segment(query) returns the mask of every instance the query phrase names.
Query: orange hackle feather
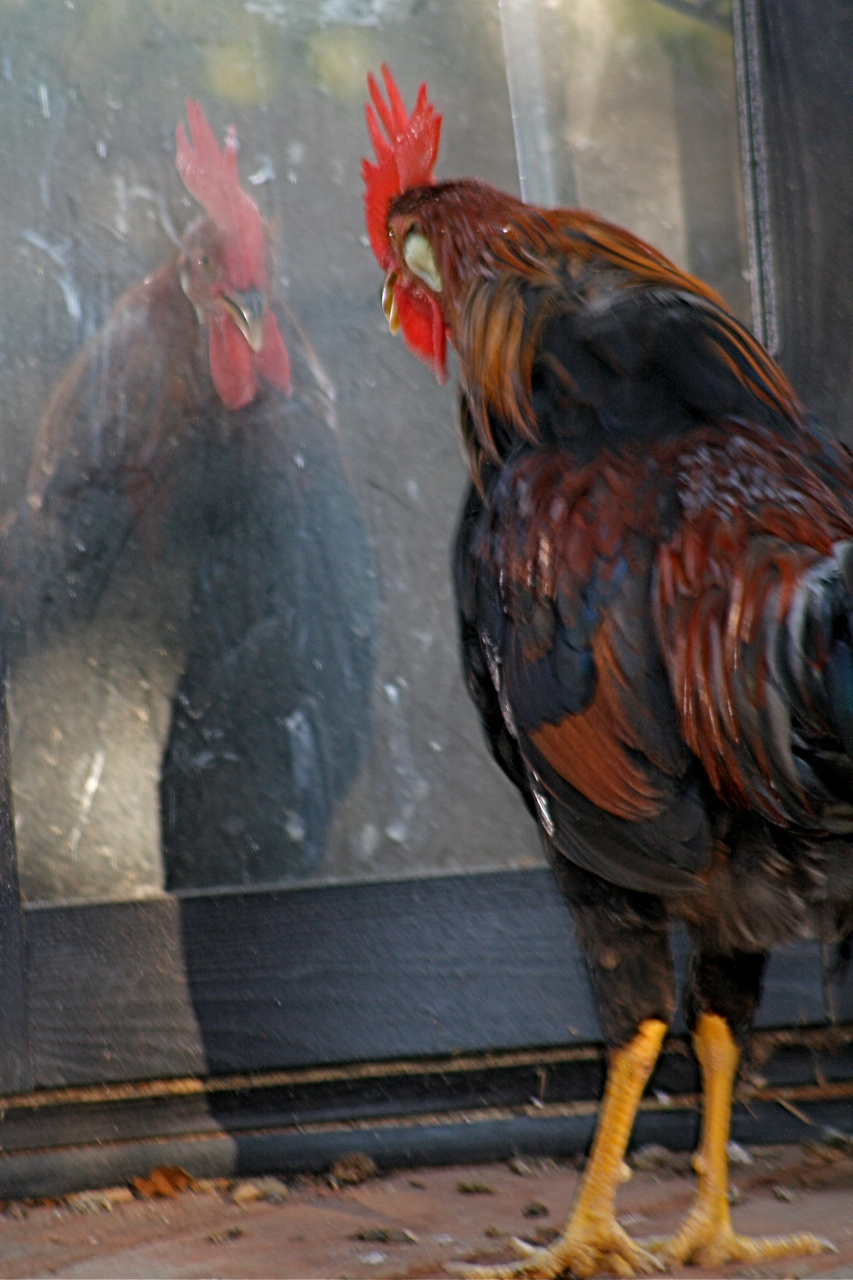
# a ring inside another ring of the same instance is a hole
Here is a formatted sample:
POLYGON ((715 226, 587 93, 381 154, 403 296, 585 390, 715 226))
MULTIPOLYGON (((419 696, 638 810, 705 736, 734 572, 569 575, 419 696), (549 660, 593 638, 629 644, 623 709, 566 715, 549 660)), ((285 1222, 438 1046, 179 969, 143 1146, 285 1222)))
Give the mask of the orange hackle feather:
POLYGON ((600 262, 625 273, 625 287, 641 285, 687 294, 705 307, 716 331, 715 354, 760 401, 791 422, 802 422, 804 415, 800 402, 783 372, 757 339, 731 313, 714 289, 681 269, 634 235, 582 211, 528 206, 480 183, 470 192, 471 220, 454 240, 460 254, 459 277, 471 279, 467 299, 453 338, 460 360, 474 424, 487 455, 495 457, 489 417, 490 413, 509 423, 525 438, 536 440, 537 428, 531 402, 531 380, 538 337, 564 299, 566 265, 600 262), (482 268, 483 244, 494 244, 497 201, 502 213, 499 242, 488 270, 482 268), (531 315, 528 302, 531 288, 539 293, 539 303, 531 315))

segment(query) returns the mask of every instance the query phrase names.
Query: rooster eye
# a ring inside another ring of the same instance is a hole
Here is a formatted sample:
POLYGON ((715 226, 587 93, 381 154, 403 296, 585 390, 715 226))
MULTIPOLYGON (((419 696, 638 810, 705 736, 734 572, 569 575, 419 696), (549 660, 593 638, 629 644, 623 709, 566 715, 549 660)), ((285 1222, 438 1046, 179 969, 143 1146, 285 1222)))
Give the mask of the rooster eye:
POLYGON ((205 270, 209 268, 211 264, 211 261, 208 255, 202 253, 197 260, 197 265, 201 268, 205 270))
POLYGON ((411 231, 405 241, 403 253, 404 259, 409 269, 435 292, 439 294, 444 286, 429 242, 424 235, 416 231, 411 231))

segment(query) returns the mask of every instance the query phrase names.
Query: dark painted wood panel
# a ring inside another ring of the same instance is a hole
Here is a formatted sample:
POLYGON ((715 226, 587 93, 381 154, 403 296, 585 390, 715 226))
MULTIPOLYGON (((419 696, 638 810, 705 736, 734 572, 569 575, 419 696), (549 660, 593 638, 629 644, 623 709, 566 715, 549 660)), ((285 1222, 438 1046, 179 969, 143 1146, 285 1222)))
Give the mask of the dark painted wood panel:
MULTIPOLYGON (((36 1083, 41 1086, 189 1074, 218 1073, 501 1049, 597 1042, 600 1036, 583 961, 575 942, 567 909, 547 870, 534 870, 283 892, 214 895, 92 907, 67 907, 27 912, 27 947, 31 1029, 36 1083)), ((819 948, 802 943, 773 954, 759 1026, 809 1026, 826 1020, 819 948)), ((849 976, 834 992, 837 1018, 853 1018, 853 980, 849 976)), ((675 935, 678 972, 683 974, 686 948, 683 935, 675 935)))
POLYGON ((35 1069, 39 1085, 290 1066, 597 1039, 598 1030, 581 958, 574 944, 567 911, 547 870, 272 893, 229 894, 91 907, 68 907, 28 912, 28 974, 35 1069))
POLYGON ((28 1041, 24 973, 22 918, 18 881, 10 787, 9 743, 2 654, 0 654, 0 1090, 10 1092, 24 1091, 32 1087, 33 1080, 28 1041))
MULTIPOLYGON (((577 1053, 572 1048, 421 1061, 421 1070, 412 1062, 391 1062, 366 1074, 355 1067, 328 1068, 321 1072, 266 1073, 145 1087, 123 1085, 38 1093, 7 1101, 0 1112, 0 1152, 7 1153, 64 1147, 253 1132, 344 1127, 348 1124, 428 1123, 429 1117, 465 1114, 478 1122, 498 1109, 530 1111, 532 1097, 551 1108, 599 1099, 603 1083, 605 1059, 603 1047, 577 1053)), ((853 1080, 853 1026, 840 1029, 837 1048, 828 1047, 824 1030, 784 1031, 784 1041, 759 1044, 760 1073, 769 1092, 781 1088, 802 1090, 805 1110, 821 1100, 846 1101, 838 1096, 837 1083, 853 1080)), ((656 1097, 667 1096, 675 1109, 699 1090, 698 1066, 681 1039, 670 1040, 656 1067, 648 1092, 656 1097)), ((846 1091, 847 1105, 853 1093, 846 1091)))
POLYGON ((853 296, 849 286, 853 271, 853 78, 849 61, 853 43, 853 5, 847 0, 778 0, 743 0, 745 9, 756 12, 757 55, 764 120, 764 162, 768 178, 771 245, 780 336, 779 359, 803 399, 833 432, 853 443, 853 296))
MULTIPOLYGON (((193 1140, 179 1139, 117 1143, 0 1155, 0 1198, 50 1195, 126 1181, 160 1164, 178 1164, 196 1177, 262 1175, 271 1172, 324 1171, 339 1157, 358 1151, 370 1154, 380 1169, 504 1159, 517 1154, 563 1158, 587 1151, 595 1121, 594 1113, 542 1118, 520 1115, 497 1119, 465 1117, 460 1123, 449 1116, 446 1123, 332 1129, 321 1132, 278 1131, 256 1134, 214 1135, 193 1140)), ((808 1122, 773 1102, 751 1102, 749 1108, 737 1105, 733 1114, 732 1137, 740 1143, 795 1142, 811 1137, 824 1125, 848 1132, 853 1124, 853 1103, 846 1100, 808 1105, 808 1122)), ((691 1150, 697 1138, 698 1114, 694 1108, 641 1111, 634 1130, 632 1147, 654 1142, 679 1150, 691 1150)))
MULTIPOLYGON (((181 942, 180 911, 174 898, 141 902, 26 910, 26 967, 34 1077, 37 1086, 204 1073, 206 1060, 187 987, 181 942)), ((212 954, 216 951, 215 939, 211 939, 212 954)))
POLYGON ((342 886, 313 892, 184 901, 182 915, 188 981, 212 1072, 236 1069, 235 1053, 246 1066, 358 1060, 595 1039, 599 1033, 582 962, 572 937, 569 915, 548 871, 459 876, 387 884, 342 886), (217 937, 217 961, 211 964, 210 936, 217 937))

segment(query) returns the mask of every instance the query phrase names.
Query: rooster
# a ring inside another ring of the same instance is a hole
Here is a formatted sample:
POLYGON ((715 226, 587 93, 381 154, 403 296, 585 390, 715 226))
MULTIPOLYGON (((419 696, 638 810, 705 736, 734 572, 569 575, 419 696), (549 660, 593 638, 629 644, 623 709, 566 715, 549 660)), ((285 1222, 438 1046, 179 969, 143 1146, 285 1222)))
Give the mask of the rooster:
POLYGON ((560 1239, 543 1250, 516 1241, 520 1261, 463 1273, 504 1277, 646 1273, 691 1262, 711 1267, 821 1251, 827 1243, 811 1235, 752 1240, 733 1231, 727 1196, 727 1151, 734 1080, 757 1004, 768 950, 795 937, 843 938, 853 926, 853 459, 806 413, 780 369, 714 292, 627 232, 583 212, 532 207, 477 180, 435 181, 440 123, 422 85, 411 116, 387 68, 382 67, 387 99, 372 76, 366 118, 376 160, 363 162, 367 235, 385 275, 383 306, 391 328, 444 382, 448 340, 457 353, 461 382, 461 426, 472 478, 456 541, 454 567, 464 672, 492 751, 537 820, 549 862, 571 909, 587 962, 608 1052, 608 1075, 597 1130, 576 1204, 560 1239), (694 1206, 671 1239, 634 1241, 616 1221, 614 1202, 634 1118, 674 1012, 674 985, 667 926, 685 921, 694 948, 685 1008, 702 1074, 704 1106, 694 1206))
POLYGON ((237 136, 231 128, 221 149, 198 103, 187 100, 188 133, 178 125, 176 163, 184 185, 204 209, 170 260, 120 297, 102 330, 72 363, 50 398, 38 430, 22 509, 10 523, 6 557, 14 569, 5 634, 11 655, 111 610, 123 612, 130 635, 144 613, 167 613, 167 628, 182 638, 185 659, 175 692, 159 783, 167 888, 272 880, 316 866, 334 805, 351 781, 365 742, 372 671, 372 566, 361 517, 341 458, 333 386, 292 314, 273 300, 273 262, 269 236, 257 206, 239 184, 237 136), (159 563, 164 598, 146 599, 142 568, 159 563))

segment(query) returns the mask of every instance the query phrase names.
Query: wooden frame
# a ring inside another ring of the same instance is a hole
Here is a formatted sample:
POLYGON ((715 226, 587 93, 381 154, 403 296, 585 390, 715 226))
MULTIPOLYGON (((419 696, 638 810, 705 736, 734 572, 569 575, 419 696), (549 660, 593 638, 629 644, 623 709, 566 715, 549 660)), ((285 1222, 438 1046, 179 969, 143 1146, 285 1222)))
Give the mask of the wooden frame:
MULTIPOLYGON (((153 1164, 179 1161, 196 1173, 325 1166, 345 1149, 369 1149, 381 1163, 505 1154, 520 1149, 569 1153, 588 1141, 600 1075, 599 1029, 566 909, 547 871, 535 870, 290 890, 200 893, 128 904, 19 907, 8 783, 0 795, 0 1088, 6 1096, 0 1128, 0 1195, 40 1194, 128 1176, 153 1164)), ((827 378, 839 404, 851 395, 852 303, 831 293, 838 332, 825 347, 801 319, 804 296, 822 317, 828 275, 843 283, 853 238, 846 226, 841 251, 828 257, 820 244, 800 257, 805 212, 833 230, 853 202, 832 204, 838 182, 853 182, 853 125, 834 148, 833 173, 812 171, 802 190, 788 186, 803 165, 801 138, 819 155, 826 143, 821 94, 849 41, 831 36, 832 25, 851 27, 845 0, 828 0, 816 29, 809 0, 742 0, 736 5, 743 136, 760 324, 808 396, 836 361, 844 373, 827 378), (792 94, 796 95, 799 132, 788 144, 792 94)), ((814 1117, 851 1126, 853 1053, 824 1058, 828 1035, 790 1031, 767 1043, 777 1050, 764 1094, 734 1122, 736 1137, 801 1136, 797 1115, 776 1104, 783 1088, 799 1090, 814 1117)), ((846 1046, 853 1017, 853 976, 824 989, 819 947, 799 943, 773 955, 759 1021, 762 1028, 831 1028, 846 1046)), ((658 1072, 676 1102, 644 1111, 638 1138, 690 1142, 694 1124, 692 1067, 677 1044, 658 1072)), ((5 711, 0 711, 0 776, 9 779, 5 711)), ((681 971, 684 939, 675 938, 681 971)))
POLYGON ((0 1089, 10 1092, 21 1092, 34 1087, 27 1023, 27 989, 24 961, 22 913, 19 893, 10 787, 9 737, 4 689, 0 685, 0 994, 0 1089))

